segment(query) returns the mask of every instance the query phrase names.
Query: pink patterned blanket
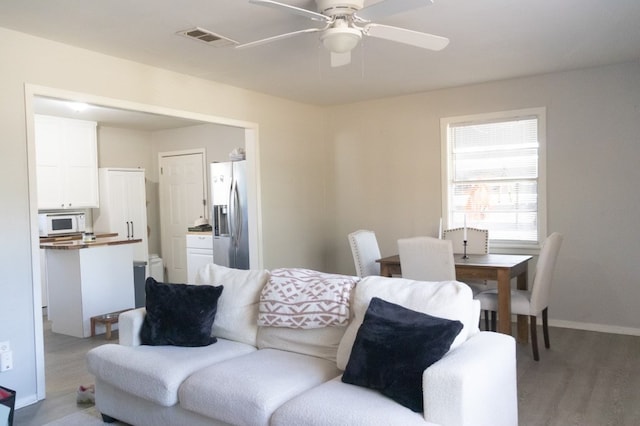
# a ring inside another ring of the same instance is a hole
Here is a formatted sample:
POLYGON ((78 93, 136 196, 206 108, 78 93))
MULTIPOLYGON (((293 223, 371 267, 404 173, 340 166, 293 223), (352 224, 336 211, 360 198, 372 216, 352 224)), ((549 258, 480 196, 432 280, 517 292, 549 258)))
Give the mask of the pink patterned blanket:
POLYGON ((261 292, 259 307, 258 326, 266 326, 305 329, 321 328, 331 326, 346 326, 349 320, 350 295, 351 291, 358 281, 359 277, 324 273, 307 269, 293 268, 272 269, 270 279, 261 292))

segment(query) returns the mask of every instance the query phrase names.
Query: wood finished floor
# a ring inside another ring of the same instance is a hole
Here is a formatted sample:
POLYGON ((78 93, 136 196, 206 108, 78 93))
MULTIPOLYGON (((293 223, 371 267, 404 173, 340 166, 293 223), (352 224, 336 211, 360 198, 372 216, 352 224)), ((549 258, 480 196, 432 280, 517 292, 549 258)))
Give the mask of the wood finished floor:
POLYGON ((46 399, 16 411, 14 417, 14 426, 39 426, 85 409, 88 405, 77 405, 76 400, 76 393, 79 385, 88 385, 94 383, 94 378, 87 370, 85 356, 90 349, 106 343, 117 343, 117 331, 114 332, 110 341, 105 340, 104 334, 88 338, 79 338, 53 333, 50 321, 44 321, 45 376, 46 392, 46 399))
MULTIPOLYGON (((583 426, 625 426, 640 425, 640 337, 610 334, 558 328, 550 328, 551 349, 546 350, 541 339, 542 333, 539 328, 540 346, 540 362, 533 361, 530 345, 517 345, 518 371, 519 424, 525 426, 547 425, 552 426, 578 425, 583 426)), ((84 357, 87 351, 96 346, 106 343, 103 335, 92 338, 80 339, 52 333, 49 325, 45 323, 46 378, 47 396, 45 400, 17 411, 14 420, 15 426, 39 426, 85 408, 76 404, 76 390, 79 385, 93 383, 94 379, 87 371, 84 357)))

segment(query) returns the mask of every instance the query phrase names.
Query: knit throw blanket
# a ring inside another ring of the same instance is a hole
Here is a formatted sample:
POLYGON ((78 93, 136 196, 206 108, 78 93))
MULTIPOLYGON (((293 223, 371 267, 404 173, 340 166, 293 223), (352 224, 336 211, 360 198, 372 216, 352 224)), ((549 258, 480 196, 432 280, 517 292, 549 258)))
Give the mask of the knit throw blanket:
POLYGON ((357 277, 324 273, 307 269, 293 268, 272 269, 270 279, 261 292, 259 307, 258 326, 266 326, 305 329, 321 328, 331 326, 346 326, 349 320, 349 304, 351 291, 360 278, 357 277))

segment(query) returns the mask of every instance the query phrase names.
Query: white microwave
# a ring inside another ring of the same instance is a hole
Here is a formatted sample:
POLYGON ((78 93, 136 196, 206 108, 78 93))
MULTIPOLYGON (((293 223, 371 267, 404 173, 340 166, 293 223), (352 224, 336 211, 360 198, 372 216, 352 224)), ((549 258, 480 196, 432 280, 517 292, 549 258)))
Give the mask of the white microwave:
POLYGON ((62 213, 39 213, 39 235, 42 237, 48 237, 58 235, 81 233, 85 231, 85 213, 81 212, 66 212, 62 213))

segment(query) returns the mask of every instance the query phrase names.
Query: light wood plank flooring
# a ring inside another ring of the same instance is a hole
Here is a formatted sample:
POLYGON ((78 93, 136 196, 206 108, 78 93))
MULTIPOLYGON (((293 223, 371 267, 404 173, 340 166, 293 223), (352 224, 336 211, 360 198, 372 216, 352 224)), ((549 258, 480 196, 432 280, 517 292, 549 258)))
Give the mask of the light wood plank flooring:
POLYGON ((624 425, 640 425, 640 341, 639 337, 557 328, 550 328, 550 350, 545 349, 540 326, 538 330, 540 353, 540 362, 533 361, 530 345, 518 345, 518 377, 519 419, 521 425, 579 425, 583 426, 624 425))
MULTIPOLYGON (((563 426, 567 425, 594 426, 610 425, 620 426, 640 424, 640 337, 557 328, 550 328, 551 349, 546 350, 542 341, 542 332, 539 328, 540 362, 533 362, 530 345, 517 345, 519 414, 520 425, 563 426)), ((45 325, 47 399, 17 411, 14 421, 15 426, 41 425, 86 407, 76 405, 76 390, 79 385, 93 383, 93 377, 87 373, 84 356, 88 350, 106 342, 103 335, 92 338, 80 339, 51 333, 49 325, 45 325)))
POLYGON ((106 343, 117 343, 117 329, 112 336, 112 340, 107 341, 104 334, 88 338, 78 338, 59 334, 51 332, 51 325, 50 321, 44 321, 45 374, 46 390, 46 399, 35 404, 17 410, 14 416, 14 426, 39 426, 63 417, 74 412, 84 410, 88 405, 77 405, 76 400, 77 390, 80 385, 88 385, 94 383, 94 377, 87 372, 85 356, 90 349, 106 343))

